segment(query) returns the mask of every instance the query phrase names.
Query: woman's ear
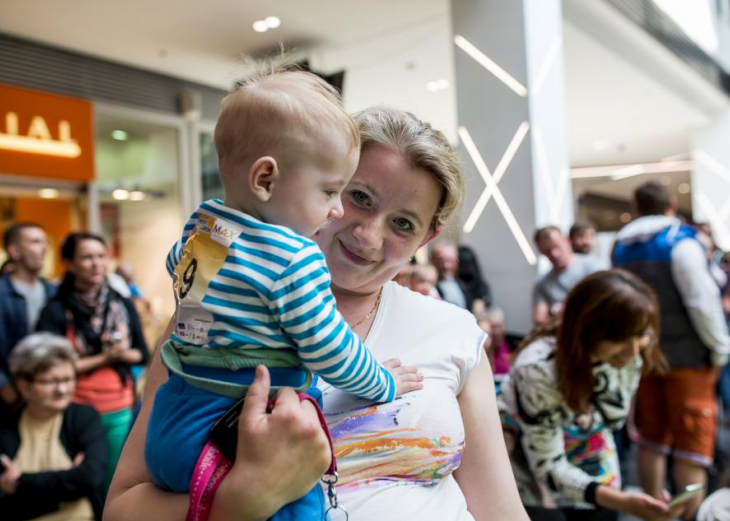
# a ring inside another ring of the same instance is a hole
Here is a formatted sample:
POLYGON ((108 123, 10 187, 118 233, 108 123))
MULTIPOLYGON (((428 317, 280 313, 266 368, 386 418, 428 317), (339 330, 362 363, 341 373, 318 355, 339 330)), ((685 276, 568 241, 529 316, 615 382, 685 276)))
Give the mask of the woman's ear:
POLYGON ((443 230, 443 226, 441 225, 437 225, 434 230, 427 235, 424 239, 419 246, 419 248, 423 247, 424 246, 430 242, 438 237, 439 237, 443 230))
POLYGON ((23 401, 28 402, 28 397, 30 393, 30 387, 31 383, 23 378, 19 378, 15 381, 15 385, 20 395, 23 399, 23 401))
POLYGON ((261 202, 266 202, 270 200, 279 177, 279 171, 277 163, 275 159, 269 156, 265 156, 258 159, 254 162, 249 171, 248 176, 249 188, 252 194, 261 202))

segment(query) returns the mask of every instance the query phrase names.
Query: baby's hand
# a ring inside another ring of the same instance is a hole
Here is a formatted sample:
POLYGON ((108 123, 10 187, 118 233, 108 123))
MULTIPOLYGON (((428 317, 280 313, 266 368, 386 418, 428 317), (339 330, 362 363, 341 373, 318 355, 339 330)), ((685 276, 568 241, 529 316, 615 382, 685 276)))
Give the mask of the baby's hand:
POLYGON ((418 371, 417 367, 406 366, 402 366, 401 360, 393 358, 382 363, 391 374, 395 382, 396 390, 395 394, 398 396, 409 392, 423 389, 422 382, 424 378, 418 371))

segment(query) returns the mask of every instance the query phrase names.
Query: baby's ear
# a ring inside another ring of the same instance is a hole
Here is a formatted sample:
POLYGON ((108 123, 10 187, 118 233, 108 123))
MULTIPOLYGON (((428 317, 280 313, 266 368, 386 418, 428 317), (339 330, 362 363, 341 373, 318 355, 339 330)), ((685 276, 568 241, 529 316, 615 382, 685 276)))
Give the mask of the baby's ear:
POLYGON ((279 171, 277 163, 275 159, 269 156, 265 156, 260 158, 254 162, 250 169, 248 174, 249 188, 254 196, 262 202, 268 202, 272 196, 277 181, 279 176, 279 171))

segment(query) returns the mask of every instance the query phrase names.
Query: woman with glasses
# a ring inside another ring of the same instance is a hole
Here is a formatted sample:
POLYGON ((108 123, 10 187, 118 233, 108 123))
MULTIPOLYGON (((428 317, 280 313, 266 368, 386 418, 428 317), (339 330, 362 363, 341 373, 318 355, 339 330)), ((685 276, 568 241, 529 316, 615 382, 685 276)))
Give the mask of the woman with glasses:
POLYGON ((92 407, 71 403, 76 385, 75 357, 70 342, 65 338, 47 333, 35 333, 23 339, 13 351, 9 359, 10 374, 22 399, 23 406, 17 411, 0 411, 0 518, 4 521, 39 519, 46 521, 88 521, 101 519, 104 494, 104 477, 108 457, 106 441, 99 415, 92 407))
POLYGON ((666 502, 642 493, 621 491, 619 464, 612 431, 620 428, 626 419, 642 373, 664 366, 664 360, 657 347, 658 305, 652 290, 636 277, 623 270, 595 272, 578 283, 568 295, 561 315, 556 322, 536 329, 523 343, 516 355, 508 378, 500 388, 506 440, 513 448, 511 459, 521 497, 532 520, 581 521, 615 520, 617 510, 648 519, 669 519, 678 514, 677 508, 671 511, 666 502))
POLYGON ((110 482, 132 423, 134 396, 134 388, 130 365, 146 363, 147 349, 140 322, 133 302, 117 293, 107 282, 108 249, 102 237, 88 232, 74 232, 63 241, 61 256, 66 268, 66 273, 56 295, 42 311, 36 329, 62 335, 69 339, 77 356, 75 363, 78 379, 74 402, 93 406, 101 415, 109 449, 109 462, 106 479, 107 487, 110 482))

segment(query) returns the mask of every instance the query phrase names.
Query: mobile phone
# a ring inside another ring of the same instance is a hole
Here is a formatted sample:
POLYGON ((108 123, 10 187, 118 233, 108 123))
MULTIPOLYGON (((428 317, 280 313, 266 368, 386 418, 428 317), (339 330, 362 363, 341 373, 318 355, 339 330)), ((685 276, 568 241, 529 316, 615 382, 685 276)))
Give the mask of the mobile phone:
POLYGON ((668 506, 671 508, 686 502, 690 500, 703 491, 705 487, 704 484, 696 483, 687 486, 683 491, 676 495, 669 501, 668 506))
MULTIPOLYGON (((238 424, 245 397, 240 399, 219 418, 211 428, 211 440, 230 462, 235 461, 238 438, 238 424)), ((297 389, 305 385, 308 377, 308 371, 296 368, 269 368, 272 385, 279 387, 287 386, 297 389)), ((239 378, 236 383, 248 385, 253 381, 255 373, 253 369, 239 371, 239 378)), ((185 366, 186 372, 195 376, 197 370, 194 366, 185 366)))
POLYGON ((235 461, 238 438, 238 421, 240 417, 244 401, 242 397, 218 419, 211 429, 211 440, 229 461, 235 461))

